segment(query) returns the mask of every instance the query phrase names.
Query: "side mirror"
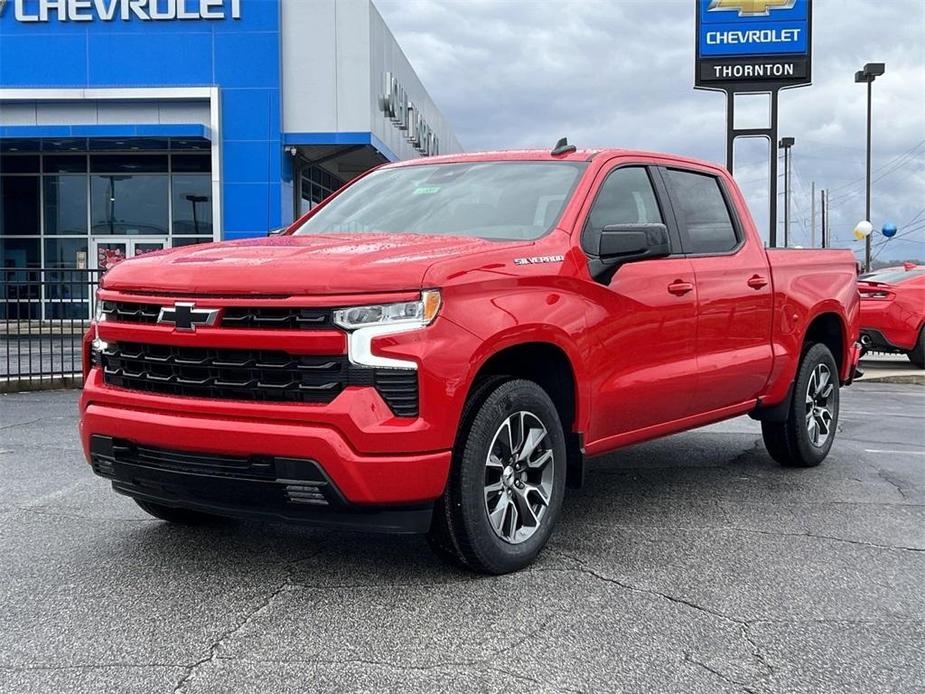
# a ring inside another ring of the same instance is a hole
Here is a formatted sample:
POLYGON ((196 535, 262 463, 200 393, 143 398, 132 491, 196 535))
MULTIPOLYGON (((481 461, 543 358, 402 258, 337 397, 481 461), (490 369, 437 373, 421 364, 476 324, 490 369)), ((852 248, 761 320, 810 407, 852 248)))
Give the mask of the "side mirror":
POLYGON ((668 230, 664 224, 654 223, 638 224, 621 224, 604 226, 598 240, 597 256, 590 259, 590 270, 593 277, 602 282, 608 282, 619 267, 625 263, 668 256, 671 252, 668 230))
POLYGON ((288 228, 288 226, 278 228, 269 230, 267 233, 267 237, 274 236, 278 236, 283 234, 288 228))

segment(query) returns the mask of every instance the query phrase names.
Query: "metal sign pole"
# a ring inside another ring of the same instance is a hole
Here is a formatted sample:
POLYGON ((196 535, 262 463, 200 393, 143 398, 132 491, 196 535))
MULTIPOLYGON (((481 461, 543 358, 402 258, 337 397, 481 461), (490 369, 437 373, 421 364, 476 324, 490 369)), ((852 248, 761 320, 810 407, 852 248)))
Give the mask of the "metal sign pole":
MULTIPOLYGON (((769 247, 777 247, 778 133, 778 96, 781 89, 806 86, 812 83, 812 29, 813 7, 812 0, 695 0, 695 42, 694 89, 722 91, 726 94, 726 166, 732 174, 734 165, 734 142, 737 137, 761 137, 769 140, 769 247), (763 128, 736 129, 734 99, 737 94, 770 94, 770 125, 763 128)), ((785 229, 785 239, 789 234, 789 229, 785 229)))
POLYGON ((778 89, 774 89, 770 94, 770 128, 758 128, 736 129, 734 125, 735 110, 734 106, 735 90, 725 90, 727 102, 726 139, 726 167, 734 176, 734 144, 737 137, 760 137, 769 140, 769 228, 768 247, 777 248, 777 222, 778 212, 777 208, 778 182, 778 89))

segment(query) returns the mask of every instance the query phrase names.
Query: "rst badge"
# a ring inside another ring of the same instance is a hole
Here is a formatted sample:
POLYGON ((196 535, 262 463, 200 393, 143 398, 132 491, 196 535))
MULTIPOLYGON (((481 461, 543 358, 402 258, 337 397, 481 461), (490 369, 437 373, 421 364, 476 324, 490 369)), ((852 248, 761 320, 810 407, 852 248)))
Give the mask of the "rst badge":
POLYGON ((195 331, 197 326, 212 326, 216 322, 220 309, 197 309, 194 303, 184 302, 177 302, 171 307, 161 307, 158 318, 158 324, 173 324, 177 331, 195 331))

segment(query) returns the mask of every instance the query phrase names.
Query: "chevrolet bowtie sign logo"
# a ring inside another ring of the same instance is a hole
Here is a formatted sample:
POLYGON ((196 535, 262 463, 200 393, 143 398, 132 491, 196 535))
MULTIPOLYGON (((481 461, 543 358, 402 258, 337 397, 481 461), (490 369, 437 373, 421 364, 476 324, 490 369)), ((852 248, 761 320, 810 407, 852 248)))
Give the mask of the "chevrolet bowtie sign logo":
POLYGON ((712 0, 712 1, 707 11, 738 11, 739 16, 769 16, 771 9, 790 9, 794 7, 796 0, 712 0))
POLYGON ((195 331, 196 326, 213 326, 219 314, 219 309, 196 309, 194 303, 176 302, 173 307, 162 307, 159 313, 158 324, 173 324, 178 331, 195 331))

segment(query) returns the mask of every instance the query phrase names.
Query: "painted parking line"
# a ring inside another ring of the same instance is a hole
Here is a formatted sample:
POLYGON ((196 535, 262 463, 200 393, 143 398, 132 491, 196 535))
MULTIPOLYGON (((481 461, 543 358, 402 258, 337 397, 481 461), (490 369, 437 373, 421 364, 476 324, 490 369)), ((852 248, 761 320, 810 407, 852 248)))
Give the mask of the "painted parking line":
POLYGON ((877 449, 865 449, 865 453, 884 454, 902 454, 916 456, 925 456, 925 451, 909 451, 899 450, 877 449))

